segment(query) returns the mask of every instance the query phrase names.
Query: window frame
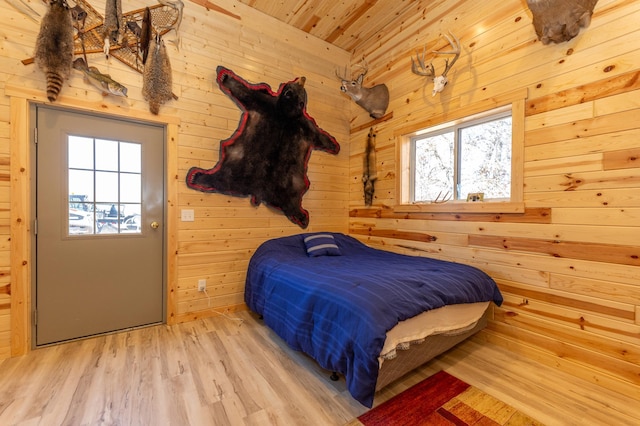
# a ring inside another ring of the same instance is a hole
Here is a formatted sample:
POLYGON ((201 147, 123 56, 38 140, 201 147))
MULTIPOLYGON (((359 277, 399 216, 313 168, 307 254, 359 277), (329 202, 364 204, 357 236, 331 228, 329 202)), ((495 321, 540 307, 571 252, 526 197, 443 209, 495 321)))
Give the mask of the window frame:
POLYGON ((397 140, 396 161, 397 172, 396 187, 397 202, 393 209, 397 212, 409 213, 414 212, 458 212, 523 213, 525 208, 523 171, 524 167, 524 137, 525 103, 527 96, 527 89, 506 94, 499 99, 488 99, 461 108, 456 111, 441 114, 397 130, 394 134, 397 140), (411 138, 419 134, 434 133, 461 123, 467 123, 511 109, 512 123, 511 195, 509 200, 501 199, 490 199, 478 202, 468 202, 464 200, 450 200, 444 203, 422 202, 410 202, 411 162, 411 138))
MULTIPOLYGON (((413 201, 415 197, 415 173, 410 172, 416 168, 416 146, 417 142, 425 138, 430 138, 449 133, 453 134, 453 194, 451 194, 452 200, 459 201, 464 200, 456 198, 459 194, 460 176, 462 172, 461 165, 462 161, 460 152, 461 146, 460 134, 464 129, 500 120, 508 117, 512 119, 512 112, 510 107, 497 108, 467 119, 459 120, 453 123, 447 123, 434 129, 430 128, 424 129, 407 136, 410 142, 409 175, 409 202, 418 204, 427 203, 430 201, 413 201)), ((484 201, 510 201, 510 196, 507 198, 488 198, 484 201)), ((512 144, 513 146, 513 137, 511 137, 512 144)), ((511 186, 509 186, 510 191, 511 193, 511 186)))

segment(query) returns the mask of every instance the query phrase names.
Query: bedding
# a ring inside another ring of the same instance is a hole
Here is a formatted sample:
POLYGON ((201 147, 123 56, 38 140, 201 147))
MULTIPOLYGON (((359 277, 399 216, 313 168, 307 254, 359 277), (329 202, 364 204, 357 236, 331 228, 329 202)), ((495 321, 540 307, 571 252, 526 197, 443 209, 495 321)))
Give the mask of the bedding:
POLYGON ((250 309, 263 317, 265 324, 276 332, 292 349, 304 352, 315 359, 322 368, 344 374, 349 392, 356 400, 368 407, 372 406, 379 369, 379 357, 386 339, 386 333, 400 322, 427 311, 450 305, 492 301, 498 305, 502 304, 502 296, 496 284, 487 274, 471 266, 429 258, 403 255, 371 248, 352 237, 338 233, 321 233, 331 235, 339 250, 339 255, 309 256, 304 239, 317 234, 300 234, 266 241, 256 250, 249 263, 245 288, 245 301, 250 309))
POLYGON ((427 337, 438 334, 459 333, 474 327, 488 308, 490 302, 477 302, 452 305, 448 305, 424 312, 406 320, 400 322, 387 332, 384 345, 379 356, 379 363, 381 367, 385 360, 395 359, 398 350, 407 350, 413 345, 423 343, 427 337))

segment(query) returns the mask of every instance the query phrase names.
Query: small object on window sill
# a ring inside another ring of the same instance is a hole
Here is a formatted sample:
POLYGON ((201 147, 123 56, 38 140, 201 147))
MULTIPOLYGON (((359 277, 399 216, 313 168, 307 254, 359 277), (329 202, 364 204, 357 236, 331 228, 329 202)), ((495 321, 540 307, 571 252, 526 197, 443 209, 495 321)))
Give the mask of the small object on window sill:
POLYGON ((484 193, 480 192, 476 193, 469 193, 467 197, 467 202, 476 202, 480 201, 480 202, 484 200, 484 193))
POLYGON ((441 190, 435 199, 430 202, 434 204, 439 204, 444 203, 450 200, 451 196, 450 192, 448 190, 442 197, 442 199, 440 199, 441 194, 442 196, 442 192, 441 190))

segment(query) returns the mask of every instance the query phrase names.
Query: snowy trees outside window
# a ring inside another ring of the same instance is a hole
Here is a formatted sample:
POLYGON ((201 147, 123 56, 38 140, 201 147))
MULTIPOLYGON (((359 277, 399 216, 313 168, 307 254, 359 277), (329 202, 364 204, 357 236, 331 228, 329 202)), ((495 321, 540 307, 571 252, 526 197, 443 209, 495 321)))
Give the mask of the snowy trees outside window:
POLYGON ((431 132, 428 129, 411 138, 411 155, 410 194, 411 202, 416 203, 434 201, 439 196, 441 200, 446 195, 451 200, 466 200, 469 193, 484 193, 484 199, 509 199, 511 187, 512 118, 510 111, 485 116, 481 119, 459 123, 431 132))

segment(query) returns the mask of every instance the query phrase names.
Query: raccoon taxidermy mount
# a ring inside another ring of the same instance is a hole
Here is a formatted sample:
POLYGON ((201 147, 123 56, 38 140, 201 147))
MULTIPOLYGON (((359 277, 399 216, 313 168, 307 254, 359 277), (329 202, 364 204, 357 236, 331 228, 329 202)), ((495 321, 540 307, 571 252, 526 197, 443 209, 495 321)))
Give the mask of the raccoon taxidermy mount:
POLYGON ((51 0, 50 8, 42 20, 40 30, 36 40, 35 59, 35 64, 45 73, 47 86, 46 91, 48 100, 52 102, 56 100, 64 82, 70 76, 74 52, 73 29, 72 19, 65 0, 51 0))
POLYGON ((243 111, 238 128, 232 136, 220 144, 220 159, 214 168, 207 170, 193 166, 186 175, 187 187, 205 192, 215 192, 238 196, 250 196, 252 205, 257 206, 262 203, 282 211, 289 220, 303 228, 308 226, 309 214, 302 206, 302 198, 310 185, 306 175, 308 158, 314 148, 336 155, 341 147, 334 138, 316 125, 315 121, 306 112, 307 93, 304 87, 305 77, 281 84, 275 94, 267 84, 250 84, 228 69, 218 66, 217 71, 217 81, 222 91, 232 98, 243 111))

